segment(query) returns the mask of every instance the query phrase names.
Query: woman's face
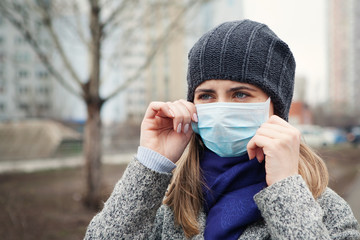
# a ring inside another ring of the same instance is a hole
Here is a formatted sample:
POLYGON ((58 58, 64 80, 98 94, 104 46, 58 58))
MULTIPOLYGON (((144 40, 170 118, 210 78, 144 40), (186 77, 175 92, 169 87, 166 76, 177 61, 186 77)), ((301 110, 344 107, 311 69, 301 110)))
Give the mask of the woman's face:
MULTIPOLYGON (((245 103, 264 102, 268 99, 268 95, 259 88, 251 84, 244 83, 228 80, 207 80, 200 84, 195 90, 194 100, 194 104, 199 104, 219 102, 234 102, 245 103)), ((273 115, 273 105, 271 101, 269 115, 273 115)))

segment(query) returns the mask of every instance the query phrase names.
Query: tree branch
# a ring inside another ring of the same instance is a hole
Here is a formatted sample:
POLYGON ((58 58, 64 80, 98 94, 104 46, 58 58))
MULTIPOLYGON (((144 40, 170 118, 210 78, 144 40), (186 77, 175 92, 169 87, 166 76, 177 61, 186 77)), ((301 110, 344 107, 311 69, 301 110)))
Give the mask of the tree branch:
POLYGON ((74 14, 74 15, 76 19, 76 32, 77 32, 79 37, 83 43, 88 47, 86 48, 90 48, 90 45, 87 39, 86 38, 82 28, 82 25, 79 16, 81 15, 79 11, 79 7, 76 0, 75 2, 74 0, 72 7, 74 14))
POLYGON ((171 22, 163 33, 158 39, 155 43, 150 52, 147 58, 143 64, 139 67, 135 74, 127 79, 124 83, 119 86, 110 94, 105 98, 104 97, 104 102, 112 98, 127 88, 134 80, 138 79, 144 70, 149 66, 161 47, 163 45, 167 42, 171 34, 176 28, 177 25, 179 20, 183 17, 186 12, 197 4, 203 1, 193 0, 188 2, 188 3, 171 22))
POLYGON ((43 18, 43 22, 48 30, 58 52, 65 66, 69 72, 75 82, 76 82, 81 88, 83 84, 78 76, 75 71, 67 56, 66 55, 64 50, 60 42, 58 37, 53 29, 52 20, 47 9, 41 8, 40 7, 40 12, 43 18))
POLYGON ((7 20, 22 34, 24 38, 30 45, 41 61, 52 76, 66 89, 72 94, 77 97, 81 98, 82 97, 72 86, 67 83, 59 72, 55 70, 55 69, 48 58, 49 57, 45 54, 44 54, 40 46, 31 33, 28 29, 9 12, 3 4, 4 3, 0 3, 0 10, 7 20))
MULTIPOLYGON (((87 38, 86 37, 84 30, 84 26, 82 26, 81 17, 83 16, 79 9, 78 1, 69 2, 63 1, 65 2, 53 1, 55 2, 51 2, 51 11, 55 13, 60 15, 65 14, 65 16, 71 16, 69 17, 63 17, 61 18, 61 22, 63 22, 66 27, 66 30, 69 30, 69 32, 77 37, 85 46, 85 47, 89 48, 89 42, 87 38), (69 10, 69 13, 63 10, 65 9, 69 10)), ((43 11, 40 9, 38 9, 38 11, 43 11)))
POLYGON ((139 1, 135 0, 123 0, 117 7, 114 11, 113 10, 107 19, 103 21, 102 26, 103 29, 108 27, 109 25, 113 24, 116 18, 116 17, 120 16, 122 12, 126 9, 129 3, 131 3, 135 4, 139 1))

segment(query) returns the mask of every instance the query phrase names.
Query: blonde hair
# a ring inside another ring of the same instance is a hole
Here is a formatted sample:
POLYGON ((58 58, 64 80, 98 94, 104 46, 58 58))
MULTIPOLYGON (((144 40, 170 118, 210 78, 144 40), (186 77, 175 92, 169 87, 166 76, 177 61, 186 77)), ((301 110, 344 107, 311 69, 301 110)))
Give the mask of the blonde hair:
MULTIPOLYGON (((178 162, 177 167, 174 172, 174 175, 165 199, 163 203, 167 205, 173 210, 175 223, 179 225, 183 228, 186 237, 189 238, 200 233, 199 232, 198 215, 202 209, 203 201, 202 191, 203 181, 199 161, 200 154, 203 150, 203 146, 201 141, 198 136, 194 134, 191 139, 187 149, 182 157, 178 162)), ((314 198, 318 198, 324 191, 328 184, 328 172, 324 162, 311 148, 304 143, 300 143, 299 174, 302 176, 310 190, 314 198)))

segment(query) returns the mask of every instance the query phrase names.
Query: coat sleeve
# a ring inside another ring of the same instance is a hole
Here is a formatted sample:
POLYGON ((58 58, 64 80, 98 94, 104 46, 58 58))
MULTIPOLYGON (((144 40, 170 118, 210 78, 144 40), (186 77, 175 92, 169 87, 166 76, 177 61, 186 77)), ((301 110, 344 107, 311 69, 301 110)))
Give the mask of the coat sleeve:
POLYGON ((272 239, 360 239, 359 226, 349 206, 344 200, 329 189, 316 201, 313 197, 304 180, 300 175, 289 177, 270 186, 258 193, 254 198, 268 227, 272 239))
POLYGON ((155 226, 156 213, 161 204, 172 175, 168 173, 162 173, 156 172, 147 168, 135 158, 127 167, 122 178, 116 185, 111 195, 105 204, 103 209, 93 218, 89 225, 84 239, 143 239, 156 238, 152 235, 158 227, 155 226))
POLYGON ((331 189, 327 189, 318 201, 321 206, 323 206, 324 215, 323 220, 327 228, 332 239, 356 239, 360 240, 360 229, 358 221, 356 220, 350 207, 344 199, 343 199, 332 190, 331 189))

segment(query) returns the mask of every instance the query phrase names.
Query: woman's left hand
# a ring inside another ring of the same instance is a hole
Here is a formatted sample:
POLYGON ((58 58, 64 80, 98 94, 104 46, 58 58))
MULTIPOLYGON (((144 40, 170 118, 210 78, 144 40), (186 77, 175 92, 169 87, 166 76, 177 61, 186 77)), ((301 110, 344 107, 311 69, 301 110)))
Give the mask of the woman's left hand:
POLYGON ((268 185, 269 186, 289 176, 298 174, 299 153, 301 136, 300 131, 293 127, 289 123, 274 114, 258 129, 255 135, 249 142, 247 146, 248 155, 250 159, 257 157, 258 161, 261 162, 265 159, 266 180, 268 185))

